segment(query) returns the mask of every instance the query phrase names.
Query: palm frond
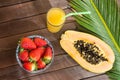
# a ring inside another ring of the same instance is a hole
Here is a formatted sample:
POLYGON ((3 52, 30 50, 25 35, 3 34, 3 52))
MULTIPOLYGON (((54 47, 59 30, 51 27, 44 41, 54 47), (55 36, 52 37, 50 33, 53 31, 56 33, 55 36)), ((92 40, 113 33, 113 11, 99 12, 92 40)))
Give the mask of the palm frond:
MULTIPOLYGON (((119 8, 120 9, 117 4, 117 1, 115 0, 71 0, 70 2, 70 6, 76 10, 78 12, 89 11, 92 13, 89 15, 83 15, 82 17, 78 16, 74 16, 77 22, 85 28, 98 35, 98 37, 105 41, 113 50, 115 54, 115 58, 117 59, 115 59, 114 68, 113 66, 112 70, 108 71, 107 73, 110 78, 110 79, 115 80, 120 80, 120 51, 120 12, 119 8)), ((80 29, 79 27, 78 29, 80 29)))

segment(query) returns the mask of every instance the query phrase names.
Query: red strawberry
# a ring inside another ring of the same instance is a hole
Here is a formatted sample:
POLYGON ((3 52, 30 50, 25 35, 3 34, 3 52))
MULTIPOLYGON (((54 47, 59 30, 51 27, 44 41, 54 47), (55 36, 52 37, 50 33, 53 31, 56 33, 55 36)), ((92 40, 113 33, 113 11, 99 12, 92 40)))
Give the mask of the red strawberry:
POLYGON ((23 51, 19 53, 19 56, 20 60, 24 61, 28 61, 29 59, 28 55, 28 51, 27 50, 23 50, 23 51))
POLYGON ((45 62, 40 59, 39 59, 37 63, 37 68, 40 69, 44 68, 46 66, 45 62))
POLYGON ((29 38, 25 37, 24 39, 23 37, 20 43, 20 44, 22 48, 32 50, 30 49, 35 49, 36 47, 35 43, 29 38))
POLYGON ((36 48, 39 50, 40 56, 41 58, 42 56, 45 51, 45 47, 38 47, 40 48, 36 48))
POLYGON ((52 58, 52 49, 49 47, 47 47, 44 55, 43 56, 43 60, 46 64, 50 63, 50 62, 52 58))
POLYGON ((23 67, 27 70, 32 71, 36 70, 36 64, 34 63, 29 62, 25 62, 24 64, 23 62, 23 67))
POLYGON ((46 44, 48 43, 44 40, 40 38, 36 37, 34 40, 35 44, 39 47, 48 45, 46 44))
POLYGON ((41 48, 37 48, 31 51, 29 55, 31 57, 29 58, 33 60, 31 61, 38 61, 43 54, 45 49, 44 47, 39 47, 41 48))

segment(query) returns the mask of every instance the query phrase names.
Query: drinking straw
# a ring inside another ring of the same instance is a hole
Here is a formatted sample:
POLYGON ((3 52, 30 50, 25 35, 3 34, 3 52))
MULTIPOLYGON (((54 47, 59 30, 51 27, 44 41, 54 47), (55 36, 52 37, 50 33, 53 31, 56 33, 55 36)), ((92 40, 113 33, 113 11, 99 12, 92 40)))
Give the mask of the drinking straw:
POLYGON ((75 12, 69 13, 63 17, 66 18, 70 16, 76 15, 87 14, 91 14, 91 12, 89 11, 85 12, 75 12))

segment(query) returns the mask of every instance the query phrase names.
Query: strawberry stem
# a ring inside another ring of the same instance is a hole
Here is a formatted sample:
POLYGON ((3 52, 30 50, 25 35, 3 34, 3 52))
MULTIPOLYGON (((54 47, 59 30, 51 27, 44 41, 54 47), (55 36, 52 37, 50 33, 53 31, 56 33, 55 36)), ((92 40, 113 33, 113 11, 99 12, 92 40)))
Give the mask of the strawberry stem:
POLYGON ((20 52, 24 51, 24 48, 20 47, 20 52))

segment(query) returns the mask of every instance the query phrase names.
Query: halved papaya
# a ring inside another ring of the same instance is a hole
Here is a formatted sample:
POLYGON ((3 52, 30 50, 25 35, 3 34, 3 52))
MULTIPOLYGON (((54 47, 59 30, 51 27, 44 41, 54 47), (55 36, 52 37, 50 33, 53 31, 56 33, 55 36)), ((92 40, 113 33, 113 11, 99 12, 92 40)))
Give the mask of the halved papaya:
POLYGON ((110 70, 113 66, 113 64, 115 60, 115 58, 114 53, 110 46, 100 39, 92 35, 86 33, 74 31, 73 30, 69 30, 67 31, 63 34, 62 34, 60 42, 61 46, 74 60, 84 68, 89 71, 96 73, 105 73, 105 72, 110 70))

